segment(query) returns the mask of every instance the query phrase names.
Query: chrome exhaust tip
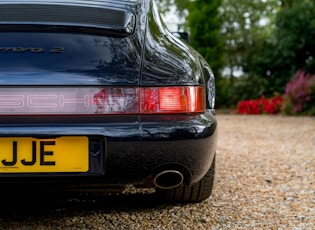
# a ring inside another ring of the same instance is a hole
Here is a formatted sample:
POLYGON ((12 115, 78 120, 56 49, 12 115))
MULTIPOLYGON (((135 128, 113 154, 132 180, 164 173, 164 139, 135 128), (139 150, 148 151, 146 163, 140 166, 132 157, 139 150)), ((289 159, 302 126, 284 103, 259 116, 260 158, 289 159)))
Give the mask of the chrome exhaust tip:
POLYGON ((155 175, 153 179, 153 182, 156 187, 162 189, 170 189, 175 188, 183 184, 184 178, 183 174, 178 171, 174 170, 165 170, 155 175))

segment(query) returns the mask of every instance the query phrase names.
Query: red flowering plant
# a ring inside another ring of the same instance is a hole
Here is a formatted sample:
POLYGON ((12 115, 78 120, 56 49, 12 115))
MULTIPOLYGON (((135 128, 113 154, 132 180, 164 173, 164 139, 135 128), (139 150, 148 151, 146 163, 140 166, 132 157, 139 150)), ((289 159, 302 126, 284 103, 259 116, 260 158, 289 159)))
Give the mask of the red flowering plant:
POLYGON ((284 112, 288 114, 296 114, 315 115, 315 76, 307 73, 303 71, 298 71, 292 80, 287 83, 284 96, 285 100, 284 107, 284 112))
POLYGON ((260 108, 259 104, 256 100, 250 99, 252 100, 244 100, 238 103, 237 110, 239 114, 260 114, 260 108))
POLYGON ((263 96, 260 98, 255 100, 253 99, 248 100, 244 100, 238 103, 237 110, 238 110, 238 114, 275 114, 279 113, 281 108, 284 101, 282 97, 277 94, 272 98, 266 98, 263 96))

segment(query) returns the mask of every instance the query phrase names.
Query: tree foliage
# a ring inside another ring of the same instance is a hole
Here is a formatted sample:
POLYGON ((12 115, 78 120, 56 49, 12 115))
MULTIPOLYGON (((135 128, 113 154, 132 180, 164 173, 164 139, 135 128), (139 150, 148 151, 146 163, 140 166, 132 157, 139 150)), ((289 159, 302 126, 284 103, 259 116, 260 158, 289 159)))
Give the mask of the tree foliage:
POLYGON ((166 14, 170 12, 170 10, 172 7, 176 7, 176 13, 181 22, 177 26, 178 30, 182 32, 181 30, 186 29, 187 29, 185 22, 186 16, 187 18, 190 2, 190 0, 163 0, 161 1, 156 1, 162 14, 166 14))
POLYGON ((271 39, 257 45, 255 49, 250 49, 247 58, 246 70, 250 76, 249 80, 256 78, 262 78, 266 79, 263 93, 267 94, 271 94, 276 91, 282 93, 283 93, 287 82, 292 79, 295 73, 299 70, 304 70, 311 73, 315 73, 315 5, 314 1, 303 0, 294 2, 290 5, 288 4, 280 10, 276 17, 275 24, 275 28, 271 39))
POLYGON ((223 45, 222 40, 220 34, 221 23, 218 14, 218 10, 221 4, 221 0, 213 0, 209 2, 208 0, 199 0, 190 3, 189 8, 189 14, 187 18, 187 25, 190 29, 191 45, 202 54, 205 58, 210 64, 216 76, 218 76, 220 71, 223 66, 223 45))
POLYGON ((278 7, 278 0, 268 0, 264 1, 258 0, 223 0, 220 10, 220 16, 222 23, 221 35, 225 42, 225 51, 226 55, 225 62, 225 67, 229 69, 230 71, 229 77, 233 80, 235 70, 236 71, 243 71, 248 53, 249 47, 256 47, 256 43, 268 39, 272 30, 272 22, 276 11, 278 7))
MULTIPOLYGON (((270 98, 277 92, 283 94, 288 81, 290 81, 298 70, 303 70, 309 73, 315 72, 315 11, 315 2, 311 0, 285 0, 281 1, 276 1, 266 2, 268 7, 272 6, 273 10, 271 14, 265 13, 261 13, 264 7, 258 10, 265 18, 269 18, 270 24, 264 27, 252 25, 248 33, 250 33, 249 37, 244 36, 244 42, 234 42, 235 46, 233 51, 233 46, 225 45, 226 54, 230 60, 226 65, 229 66, 241 66, 244 72, 244 76, 236 79, 232 82, 225 81, 225 93, 228 94, 228 102, 235 104, 239 101, 252 98, 259 98, 262 94, 270 98)), ((227 33, 226 35, 237 41, 237 38, 246 33, 241 30, 231 33, 227 33)), ((241 18, 242 14, 236 14, 241 18)))
POLYGON ((222 22, 221 27, 221 38, 224 43, 224 51, 225 55, 224 62, 224 78, 220 79, 217 86, 218 96, 218 105, 222 107, 229 107, 234 106, 241 100, 252 98, 253 95, 256 98, 260 97, 264 91, 265 79, 259 78, 255 79, 248 76, 246 68, 251 60, 247 57, 252 53, 255 54, 261 51, 259 45, 270 38, 274 27, 273 24, 275 16, 280 7, 280 2, 277 0, 237 0, 222 0, 222 4, 220 8, 220 18, 222 22))
POLYGON ((170 10, 171 6, 176 6, 177 11, 179 15, 183 15, 183 12, 189 8, 190 0, 164 0, 160 1, 156 1, 156 2, 158 5, 161 12, 162 13, 164 14, 170 10))

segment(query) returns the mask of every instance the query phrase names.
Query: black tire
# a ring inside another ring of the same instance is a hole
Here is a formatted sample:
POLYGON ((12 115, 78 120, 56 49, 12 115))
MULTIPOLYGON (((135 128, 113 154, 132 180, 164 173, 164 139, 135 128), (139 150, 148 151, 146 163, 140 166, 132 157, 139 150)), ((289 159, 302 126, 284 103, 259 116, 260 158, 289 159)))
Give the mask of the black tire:
POLYGON ((161 195, 165 198, 170 202, 181 203, 197 203, 202 201, 206 199, 211 195, 213 187, 214 182, 215 170, 215 161, 216 157, 214 157, 213 161, 210 168, 206 174, 201 180, 194 184, 190 186, 185 186, 185 185, 177 187, 173 189, 161 190, 163 189, 157 189, 157 193, 161 195))

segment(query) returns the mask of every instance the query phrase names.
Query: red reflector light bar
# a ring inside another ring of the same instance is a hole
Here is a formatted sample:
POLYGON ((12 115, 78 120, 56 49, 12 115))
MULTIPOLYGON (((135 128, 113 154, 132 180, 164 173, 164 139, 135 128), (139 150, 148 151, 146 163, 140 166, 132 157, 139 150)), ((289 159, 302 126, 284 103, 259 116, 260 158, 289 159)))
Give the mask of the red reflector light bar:
POLYGON ((65 87, 44 87, 32 88, 12 87, 0 88, 0 115, 70 115, 115 114, 137 114, 196 113, 205 111, 205 92, 204 87, 197 86, 195 87, 107 87, 79 87, 75 88, 65 87))

